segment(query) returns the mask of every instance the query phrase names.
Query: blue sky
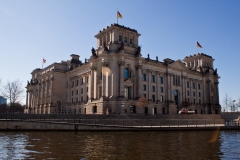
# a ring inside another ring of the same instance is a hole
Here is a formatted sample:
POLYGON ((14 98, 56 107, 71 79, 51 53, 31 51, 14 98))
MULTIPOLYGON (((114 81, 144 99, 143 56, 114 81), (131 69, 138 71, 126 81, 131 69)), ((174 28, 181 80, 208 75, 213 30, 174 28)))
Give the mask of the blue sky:
POLYGON ((44 57, 47 61, 46 66, 58 61, 69 59, 71 54, 78 54, 83 62, 85 58, 90 58, 92 47, 96 47, 96 40, 94 37, 99 31, 117 21, 116 16, 117 8, 124 18, 119 20, 119 24, 135 29, 141 34, 139 43, 142 47, 142 54, 145 58, 150 53, 150 58, 154 59, 157 55, 161 61, 165 58, 170 58, 174 60, 182 59, 186 56, 192 55, 196 53, 196 40, 204 47, 198 51, 212 56, 215 60, 214 67, 218 69, 218 73, 221 77, 219 87, 220 95, 220 102, 222 105, 223 97, 227 94, 233 99, 238 100, 240 96, 239 89, 239 83, 240 75, 236 72, 239 68, 240 50, 240 11, 240 0, 147 0, 124 0, 120 1, 108 0, 44 0, 23 0, 19 1, 15 0, 0 0, 0 76, 3 81, 19 79, 25 86, 27 81, 31 78, 30 74, 33 69, 42 67, 42 58, 44 57))

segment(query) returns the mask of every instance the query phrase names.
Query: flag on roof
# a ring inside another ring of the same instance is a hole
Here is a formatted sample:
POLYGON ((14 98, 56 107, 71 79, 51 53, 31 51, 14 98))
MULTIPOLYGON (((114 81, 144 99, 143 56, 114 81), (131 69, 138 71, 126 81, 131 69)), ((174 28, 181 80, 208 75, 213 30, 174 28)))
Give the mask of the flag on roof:
POLYGON ((43 58, 42 62, 45 63, 46 63, 46 60, 43 58))
POLYGON ((199 44, 198 40, 196 46, 200 48, 201 48, 203 47, 199 44))
POLYGON ((121 16, 120 12, 117 11, 117 18, 121 18, 122 20, 122 14, 121 16))

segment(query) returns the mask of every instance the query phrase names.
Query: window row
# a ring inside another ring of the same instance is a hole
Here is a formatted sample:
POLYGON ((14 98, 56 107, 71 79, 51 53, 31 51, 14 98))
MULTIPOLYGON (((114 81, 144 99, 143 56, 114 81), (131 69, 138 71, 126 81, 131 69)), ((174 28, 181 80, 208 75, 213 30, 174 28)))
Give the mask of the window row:
MULTIPOLYGON (((195 105, 196 103, 196 98, 195 100, 194 98, 192 103, 195 105)), ((201 99, 199 99, 198 104, 201 105, 202 103, 201 99)), ((189 102, 190 102, 188 97, 187 100, 189 102)))
MULTIPOLYGON (((196 89, 196 83, 193 82, 192 84, 192 88, 195 89, 196 89)), ((190 86, 190 82, 187 82, 187 88, 191 87, 190 86)), ((198 89, 201 89, 201 84, 198 84, 198 89)))
MULTIPOLYGON (((83 94, 83 88, 81 88, 81 94, 83 94)), ((72 97, 74 95, 74 91, 72 89, 72 97)), ((76 94, 77 96, 79 92, 77 91, 79 90, 76 90, 76 94)), ((86 87, 86 92, 88 92, 88 87, 86 87)))
MULTIPOLYGON (((146 74, 142 74, 142 79, 143 81, 147 81, 147 75, 146 74)), ((152 75, 151 78, 151 82, 156 82, 155 75, 152 75)), ((162 85, 163 83, 163 77, 160 77, 159 81, 162 85)))
POLYGON ((119 35, 119 39, 120 43, 122 40, 124 43, 128 43, 129 41, 129 44, 133 44, 133 38, 129 38, 129 40, 127 36, 123 36, 125 37, 123 39, 122 35, 119 35))
MULTIPOLYGON (((193 97, 197 96, 196 95, 195 91, 193 91, 193 97)), ((190 96, 190 91, 187 91, 187 96, 190 96)), ((200 93, 199 91, 198 96, 201 97, 201 92, 200 93)))
MULTIPOLYGON (((142 87, 144 88, 142 88, 144 92, 145 91, 147 90, 147 85, 143 85, 142 87)), ((155 92, 155 86, 152 86, 152 92, 155 92)), ((160 87, 160 93, 163 93, 163 87, 160 87)))
MULTIPOLYGON (((161 95, 159 100, 162 104, 164 100, 164 97, 165 96, 161 95)), ((151 98, 152 102, 156 102, 156 100, 155 95, 152 95, 152 100, 151 98)), ((144 98, 146 98, 147 100, 146 94, 143 94, 144 98)))
MULTIPOLYGON (((72 87, 80 85, 79 84, 79 80, 75 80, 77 81, 72 81, 72 87)), ((80 84, 83 85, 84 83, 84 78, 81 78, 80 84)), ((88 83, 89 79, 89 77, 86 77, 85 79, 85 83, 88 83)))
MULTIPOLYGON (((75 102, 84 102, 83 99, 83 97, 80 98, 80 101, 79 101, 78 97, 76 97, 76 101, 75 102)), ((86 96, 86 103, 88 100, 88 96, 86 96)), ((74 99, 73 97, 72 99, 72 103, 74 103, 74 99)))

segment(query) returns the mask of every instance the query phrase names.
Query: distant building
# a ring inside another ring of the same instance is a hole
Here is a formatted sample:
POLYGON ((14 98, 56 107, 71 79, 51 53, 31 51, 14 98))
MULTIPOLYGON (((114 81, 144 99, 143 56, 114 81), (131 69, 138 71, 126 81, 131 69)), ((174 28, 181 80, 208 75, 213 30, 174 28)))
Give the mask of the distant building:
POLYGON ((34 113, 43 114, 58 113, 62 112, 66 113, 83 114, 117 114, 121 113, 130 114, 177 114, 179 110, 187 104, 188 108, 198 114, 219 114, 221 110, 219 103, 219 77, 216 70, 213 65, 214 60, 211 56, 201 53, 196 54, 186 57, 182 60, 174 60, 167 58, 162 61, 158 61, 158 57, 151 59, 149 54, 146 58, 142 57, 141 48, 138 43, 138 39, 140 35, 137 30, 129 28, 117 24, 113 24, 102 30, 95 36, 97 40, 97 49, 92 48, 92 56, 83 62, 79 59, 79 55, 72 55, 70 60, 54 63, 42 69, 37 69, 33 70, 31 80, 27 86, 26 106, 25 113, 34 113), (144 97, 147 103, 140 107, 137 105, 140 97, 144 97))
POLYGON ((0 97, 0 105, 7 104, 7 98, 5 98, 1 96, 0 97))

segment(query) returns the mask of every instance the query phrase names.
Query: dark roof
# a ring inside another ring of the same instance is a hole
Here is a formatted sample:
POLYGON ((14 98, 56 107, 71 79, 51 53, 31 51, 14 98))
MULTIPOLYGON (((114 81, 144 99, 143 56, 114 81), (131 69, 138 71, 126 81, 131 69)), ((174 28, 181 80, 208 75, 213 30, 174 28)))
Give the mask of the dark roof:
MULTIPOLYGON (((129 28, 130 27, 125 27, 124 25, 120 25, 115 23, 110 25, 112 26, 116 26, 130 31, 138 33, 137 30, 129 28)), ((100 30, 99 33, 105 30, 105 28, 102 29, 104 30, 100 30)), ((107 26, 108 29, 110 26, 107 26)))
POLYGON ((198 55, 202 55, 207 57, 212 58, 212 57, 206 54, 202 53, 198 53, 198 54, 191 55, 189 56, 184 57, 186 58, 193 57, 198 55))
POLYGON ((80 61, 76 59, 72 59, 70 62, 70 63, 81 64, 81 62, 80 61))

